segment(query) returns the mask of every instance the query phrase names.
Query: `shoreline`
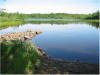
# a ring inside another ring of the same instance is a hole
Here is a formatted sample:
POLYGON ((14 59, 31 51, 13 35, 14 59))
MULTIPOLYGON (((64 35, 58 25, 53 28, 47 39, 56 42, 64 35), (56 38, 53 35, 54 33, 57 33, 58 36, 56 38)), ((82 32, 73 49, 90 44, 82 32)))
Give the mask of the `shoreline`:
MULTIPOLYGON (((37 73, 40 74, 50 74, 48 73, 53 74, 99 74, 99 64, 90 63, 84 62, 80 62, 80 60, 76 60, 76 62, 65 61, 57 59, 50 58, 42 49, 38 47, 33 45, 34 46, 37 53, 38 53, 39 57, 38 59, 40 60, 39 66, 36 66, 35 71, 34 73, 37 74, 37 73)), ((0 35, 1 36, 0 39, 1 39, 0 41, 7 41, 16 39, 16 38, 21 40, 24 41, 31 39, 33 38, 31 37, 34 37, 39 34, 43 32, 41 30, 35 31, 28 30, 25 32, 19 32, 6 34, 0 35)))
POLYGON ((44 49, 39 48, 37 49, 42 51, 40 52, 43 52, 44 55, 41 56, 45 56, 45 57, 50 59, 53 60, 57 60, 58 61, 70 63, 70 62, 77 63, 82 63, 93 64, 97 64, 98 66, 99 63, 87 62, 81 61, 78 59, 77 59, 74 61, 64 60, 57 58, 52 58, 46 54, 43 50, 44 49))
POLYGON ((43 52, 43 50, 37 47, 36 46, 36 50, 37 50, 39 55, 40 55, 41 62, 40 63, 42 67, 43 68, 47 68, 45 70, 41 69, 39 68, 41 67, 37 67, 36 71, 34 72, 37 73, 38 72, 40 74, 48 74, 46 73, 55 74, 99 74, 99 64, 92 63, 82 62, 81 63, 78 59, 76 62, 66 61, 61 60, 57 59, 50 58, 48 55, 43 52))
POLYGON ((45 52, 44 53, 42 49, 35 46, 35 47, 37 51, 40 56, 41 62, 40 63, 43 68, 48 68, 44 70, 42 69, 39 68, 41 67, 37 67, 36 71, 34 72, 37 73, 38 72, 40 74, 48 74, 46 73, 55 74, 99 74, 99 64, 86 62, 81 62, 78 60, 76 60, 76 62, 69 61, 65 61, 57 59, 50 58, 45 52), (37 71, 38 70, 40 71, 37 71))

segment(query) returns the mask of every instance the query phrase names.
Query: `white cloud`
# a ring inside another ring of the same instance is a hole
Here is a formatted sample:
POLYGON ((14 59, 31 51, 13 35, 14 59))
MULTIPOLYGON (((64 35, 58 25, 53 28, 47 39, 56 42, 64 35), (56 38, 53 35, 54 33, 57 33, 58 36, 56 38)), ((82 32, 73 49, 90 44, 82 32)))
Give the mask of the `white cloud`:
MULTIPOLYGON (((8 12, 17 12, 17 11, 21 13, 52 13, 50 12, 59 13, 91 13, 97 11, 98 9, 97 5, 94 3, 94 4, 90 2, 91 3, 87 2, 89 3, 84 2, 86 3, 81 2, 77 3, 79 2, 72 2, 75 0, 6 0, 8 1, 3 4, 1 6, 0 4, 1 8, 6 8, 8 12)), ((80 0, 76 0, 78 1, 80 0)), ((89 1, 91 0, 87 0, 89 1)))

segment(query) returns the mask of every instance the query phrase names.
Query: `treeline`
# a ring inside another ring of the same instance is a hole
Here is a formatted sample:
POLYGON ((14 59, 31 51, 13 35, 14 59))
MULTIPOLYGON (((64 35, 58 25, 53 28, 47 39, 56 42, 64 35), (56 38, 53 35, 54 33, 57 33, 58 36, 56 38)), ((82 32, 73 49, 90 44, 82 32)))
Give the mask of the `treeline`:
POLYGON ((92 14, 90 14, 85 18, 88 19, 99 19, 99 11, 96 12, 92 14))
POLYGON ((0 16, 3 17, 15 19, 24 19, 28 18, 41 19, 76 19, 85 18, 87 16, 83 14, 70 14, 62 13, 58 13, 44 14, 21 14, 17 12, 18 13, 10 13, 4 12, 0 12, 0 16))
POLYGON ((92 14, 87 15, 85 14, 70 14, 62 13, 58 13, 44 14, 21 14, 17 12, 18 13, 10 13, 4 12, 0 12, 0 17, 5 17, 3 18, 7 17, 5 18, 19 19, 33 18, 36 19, 99 19, 99 12, 96 12, 92 14))
POLYGON ((0 18, 3 18, 1 20, 5 19, 5 20, 9 19, 16 20, 14 19, 18 20, 21 19, 21 20, 30 18, 37 19, 99 19, 99 11, 95 12, 96 13, 85 15, 87 14, 73 14, 61 13, 57 13, 43 14, 38 14, 40 13, 34 14, 23 14, 16 12, 18 13, 9 13, 2 11, 0 11, 0 18))
POLYGON ((43 18, 44 19, 78 19, 83 18, 87 15, 81 14, 73 14, 61 13, 51 13, 49 14, 30 14, 29 17, 31 18, 35 18, 38 19, 36 18, 41 19, 43 18))

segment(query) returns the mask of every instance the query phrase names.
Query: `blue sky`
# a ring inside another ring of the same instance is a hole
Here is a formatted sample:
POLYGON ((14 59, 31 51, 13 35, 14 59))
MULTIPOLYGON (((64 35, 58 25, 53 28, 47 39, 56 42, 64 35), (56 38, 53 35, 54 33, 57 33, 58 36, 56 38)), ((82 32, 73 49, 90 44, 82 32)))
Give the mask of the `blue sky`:
POLYGON ((52 13, 50 12, 55 13, 68 13, 77 14, 75 13, 81 14, 85 14, 92 13, 98 10, 99 10, 99 0, 0 0, 0 8, 4 8, 8 11, 6 12, 13 12, 28 13, 52 13))

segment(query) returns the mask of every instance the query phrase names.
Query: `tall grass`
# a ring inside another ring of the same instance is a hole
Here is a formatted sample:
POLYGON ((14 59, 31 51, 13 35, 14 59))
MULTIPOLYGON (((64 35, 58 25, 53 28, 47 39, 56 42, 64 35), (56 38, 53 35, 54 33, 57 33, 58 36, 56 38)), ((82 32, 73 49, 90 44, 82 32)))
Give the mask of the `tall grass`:
POLYGON ((32 44, 28 43, 24 43, 23 41, 19 40, 14 40, 6 42, 1 42, 1 73, 4 74, 20 74, 29 73, 33 73, 34 71, 35 65, 38 59, 38 55, 35 49, 32 44))
POLYGON ((0 26, 15 26, 23 23, 20 21, 3 21, 5 22, 0 22, 0 26))
POLYGON ((23 20, 20 20, 13 17, 12 18, 4 17, 0 17, 0 29, 5 28, 11 26, 17 26, 24 23, 23 20))

